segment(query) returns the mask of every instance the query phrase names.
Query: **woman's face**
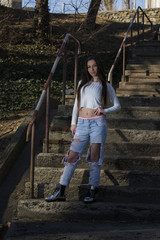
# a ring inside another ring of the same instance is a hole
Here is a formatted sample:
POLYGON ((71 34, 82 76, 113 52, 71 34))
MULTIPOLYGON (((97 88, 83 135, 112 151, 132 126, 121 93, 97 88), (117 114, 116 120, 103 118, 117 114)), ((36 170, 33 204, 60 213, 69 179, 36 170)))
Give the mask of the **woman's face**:
POLYGON ((98 72, 98 68, 96 63, 95 60, 90 60, 87 62, 87 66, 89 74, 93 77, 93 78, 97 76, 98 72))

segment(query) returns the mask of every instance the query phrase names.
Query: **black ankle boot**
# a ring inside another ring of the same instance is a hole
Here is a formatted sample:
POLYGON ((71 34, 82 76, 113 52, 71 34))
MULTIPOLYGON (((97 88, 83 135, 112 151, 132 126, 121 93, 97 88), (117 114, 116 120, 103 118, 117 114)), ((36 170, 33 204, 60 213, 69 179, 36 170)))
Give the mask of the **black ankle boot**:
POLYGON ((83 201, 85 202, 83 203, 91 203, 95 201, 95 195, 97 191, 97 188, 95 186, 91 185, 90 185, 88 189, 88 191, 86 196, 83 201))
POLYGON ((47 202, 58 201, 64 201, 66 200, 65 195, 65 187, 67 186, 64 186, 59 183, 56 185, 56 187, 53 193, 50 197, 46 197, 45 199, 47 202))

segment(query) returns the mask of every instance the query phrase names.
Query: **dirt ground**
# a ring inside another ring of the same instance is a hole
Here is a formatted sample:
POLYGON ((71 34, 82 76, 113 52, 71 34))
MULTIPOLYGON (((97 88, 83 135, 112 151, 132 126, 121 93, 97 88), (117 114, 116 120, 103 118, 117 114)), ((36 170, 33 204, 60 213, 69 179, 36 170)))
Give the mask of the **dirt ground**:
MULTIPOLYGON (((20 173, 18 175, 18 170, 16 166, 17 164, 20 165, 20 163, 14 163, 16 164, 13 166, 14 178, 12 174, 12 170, 6 178, 5 181, 4 181, 0 184, 1 194, 0 203, 1 201, 0 214, 0 224, 2 223, 2 219, 4 216, 4 222, 6 223, 11 220, 9 219, 12 217, 14 218, 16 215, 16 209, 15 207, 17 203, 18 199, 19 199, 23 198, 24 194, 24 184, 26 177, 26 176, 19 181, 20 177, 18 176, 20 173), (7 201, 8 201, 8 209, 5 213, 6 206, 4 205, 3 207, 3 203, 5 204, 5 201, 7 201), (17 173, 16 175, 15 169, 17 169, 17 173), (6 200, 3 202, 3 197, 6 200)), ((23 111, 25 112, 17 113, 7 113, 0 116, 0 156, 2 156, 5 150, 9 144, 11 140, 12 137, 26 117, 28 115, 29 111, 23 111)), ((25 171, 21 174, 25 175, 25 171)), ((24 163, 24 168, 25 166, 25 161, 24 163)))
MULTIPOLYGON (((5 180, 0 186, 1 191, 0 204, 0 238, 1 240, 8 229, 8 227, 10 224, 10 218, 12 215, 13 219, 16 215, 16 207, 18 200, 19 199, 24 196, 24 182, 26 178, 26 174, 22 181, 21 181, 13 192, 13 187, 12 182, 13 178, 11 177, 9 181, 7 180, 5 184, 5 180), (6 207, 6 203, 7 201, 7 205, 6 207), (2 220, 4 217, 4 221, 2 220)), ((28 111, 24 111, 26 112, 16 113, 8 113, 4 114, 4 113, 0 115, 0 156, 2 156, 3 155, 3 151, 6 149, 10 142, 13 135, 24 120, 28 113, 28 111)), ((13 183, 14 184, 16 185, 16 182, 13 183)))
POLYGON ((5 149, 9 143, 13 134, 15 133, 18 128, 24 120, 27 115, 28 115, 29 111, 23 111, 25 112, 17 113, 8 113, 4 114, 4 113, 0 115, 0 156, 5 149))
POLYGON ((98 239, 105 240, 156 240, 160 239, 160 235, 159 224, 144 224, 112 223, 85 223, 79 222, 81 223, 75 222, 46 222, 40 223, 36 222, 28 223, 20 222, 18 223, 14 222, 11 227, 7 235, 5 240, 37 240, 60 240, 64 239, 67 240, 90 240, 88 239, 96 240, 100 240, 98 239))

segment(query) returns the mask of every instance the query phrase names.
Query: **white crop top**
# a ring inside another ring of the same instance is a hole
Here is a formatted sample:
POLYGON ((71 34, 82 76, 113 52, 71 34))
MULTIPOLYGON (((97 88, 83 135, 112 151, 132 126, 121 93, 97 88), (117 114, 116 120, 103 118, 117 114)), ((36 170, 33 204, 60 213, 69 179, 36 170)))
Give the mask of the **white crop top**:
MULTIPOLYGON (((102 107, 101 100, 102 85, 101 82, 91 82, 89 85, 84 88, 84 85, 81 89, 80 106, 81 109, 83 107, 88 108, 95 109, 99 107, 102 107)), ((107 87, 108 101, 110 103, 104 111, 104 113, 110 113, 119 110, 121 107, 118 99, 115 92, 114 88, 108 83, 106 83, 107 87)), ((76 96, 74 105, 72 113, 72 118, 71 125, 75 124, 76 126, 78 115, 78 107, 77 96, 76 96)), ((79 82, 78 87, 80 83, 81 82, 79 82)))

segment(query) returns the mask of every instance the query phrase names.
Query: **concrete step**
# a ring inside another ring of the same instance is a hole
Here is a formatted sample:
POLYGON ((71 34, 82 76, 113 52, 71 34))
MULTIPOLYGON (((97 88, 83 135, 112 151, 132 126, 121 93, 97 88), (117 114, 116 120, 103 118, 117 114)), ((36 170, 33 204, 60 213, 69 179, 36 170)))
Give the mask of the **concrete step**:
MULTIPOLYGON (((155 84, 160 82, 160 78, 146 77, 148 76, 144 77, 139 76, 135 76, 129 75, 131 76, 125 76, 126 82, 134 83, 138 83, 139 85, 143 85, 147 83, 153 83, 155 84)), ((123 81, 123 77, 122 75, 121 81, 123 81)))
POLYGON ((116 221, 131 222, 135 221, 142 222, 148 221, 149 222, 159 222, 160 218, 160 204, 130 203, 108 203, 96 202, 92 204, 85 204, 81 202, 77 201, 55 202, 48 203, 43 200, 37 199, 29 199, 27 200, 20 200, 18 203, 18 219, 24 222, 27 221, 48 221, 46 222, 53 221, 63 221, 67 222, 74 221, 79 222, 83 220, 83 222, 90 221, 95 222, 99 222, 116 221))
POLYGON ((136 95, 145 96, 160 97, 160 89, 158 88, 159 89, 151 88, 140 88, 137 86, 126 85, 125 87, 120 87, 117 91, 117 96, 119 96, 118 94, 123 91, 124 92, 128 93, 129 95, 138 96, 136 95))
MULTIPOLYGON (((57 183, 58 183, 63 172, 63 168, 39 167, 35 167, 35 172, 34 182, 38 184, 43 188, 46 186, 46 190, 49 184, 53 184, 53 189, 57 183)), ((130 181, 131 177, 129 174, 131 174, 131 171, 113 170, 107 170, 101 169, 101 174, 100 185, 104 185, 107 186, 107 185, 112 186, 114 185, 127 186, 131 183, 127 182, 130 181)), ((75 186, 82 184, 88 184, 89 178, 89 169, 77 168, 74 173, 70 183, 70 185, 77 185, 75 186)), ((155 174, 156 178, 159 178, 159 175, 156 176, 156 172, 155 174)), ((141 177, 144 175, 139 175, 137 176, 141 177)), ((150 178, 151 182, 153 178, 150 178)), ((133 176, 134 179, 135 175, 131 175, 133 176)), ((46 194, 48 194, 47 191, 46 194)))
POLYGON ((131 96, 127 97, 119 96, 118 98, 122 107, 141 106, 139 107, 145 106, 150 107, 148 106, 153 107, 158 106, 159 108, 160 104, 160 98, 158 97, 147 97, 149 96, 142 97, 138 96, 138 97, 131 96))
MULTIPOLYGON (((152 52, 138 51, 133 53, 132 52, 131 58, 136 59, 142 58, 149 59, 153 59, 154 61, 153 63, 157 64, 157 60, 159 63, 160 59, 160 55, 159 52, 153 51, 155 52, 150 53, 152 52)), ((128 61, 128 58, 127 59, 128 61)))
POLYGON ((160 57, 153 57, 155 58, 151 57, 142 57, 138 56, 140 57, 133 57, 129 59, 127 59, 127 64, 133 64, 131 65, 136 64, 151 65, 149 64, 154 65, 159 65, 160 63, 160 57))
MULTIPOLYGON (((115 186, 99 186, 99 189, 96 197, 97 201, 105 202, 118 203, 144 203, 157 204, 159 203, 160 189, 158 188, 141 187, 115 186)), ((69 201, 83 201, 83 200, 87 193, 88 185, 88 184, 84 185, 84 184, 79 186, 77 185, 70 185, 66 190, 66 200, 69 201)), ((55 184, 48 184, 48 186, 45 182, 45 184, 35 184, 35 194, 34 198, 40 199, 44 199, 45 197, 50 196, 55 188, 55 184)), ((27 183, 26 185, 27 186, 29 191, 29 183, 27 183)))
POLYGON ((158 40, 149 40, 151 41, 146 41, 137 43, 134 48, 134 49, 138 50, 145 49, 149 51, 153 50, 151 49, 159 48, 160 46, 160 44, 158 40))
MULTIPOLYGON (((147 55, 147 52, 145 56, 145 54, 143 55, 135 55, 133 54, 128 57, 129 58, 126 57, 127 62, 125 63, 128 63, 128 60, 133 60, 131 59, 138 60, 150 60, 148 61, 154 60, 150 63, 154 65, 158 64, 158 63, 160 60, 159 52, 157 55, 151 55, 149 52, 147 55)), ((144 61, 141 62, 144 64, 144 61)))
POLYGON ((160 47, 160 45, 159 40, 149 40, 151 41, 147 41, 141 42, 136 44, 135 48, 137 49, 141 48, 139 49, 144 48, 149 48, 147 49, 153 48, 160 47))
MULTIPOLYGON (((120 155, 115 155, 111 154, 113 155, 104 155, 103 165, 102 163, 101 169, 118 170, 127 170, 132 171, 130 170, 149 171, 160 171, 160 156, 152 157, 154 156, 134 156, 136 155, 128 156, 122 154, 120 155)), ((35 166, 38 167, 64 168, 64 164, 62 164, 62 160, 65 155, 64 153, 56 153, 58 154, 52 153, 41 153, 37 155, 35 162, 35 166)), ((87 161, 86 160, 86 155, 84 154, 81 159, 81 160, 78 165, 77 168, 89 169, 89 165, 87 161)))
POLYGON ((160 51, 160 45, 156 45, 154 46, 145 46, 137 47, 133 48, 132 52, 135 53, 140 53, 140 54, 144 52, 149 52, 150 54, 160 51))
MULTIPOLYGON (((154 97, 154 98, 151 96, 142 96, 138 95, 140 96, 119 96, 118 98, 120 102, 121 106, 125 107, 136 106, 160 106, 160 99, 158 97, 154 97)), ((66 108, 68 106, 72 106, 73 108, 74 100, 74 96, 72 95, 66 95, 66 106, 65 104, 66 108)), ((116 89, 116 93, 118 90, 119 89, 116 89)))
MULTIPOLYGON (((160 124, 159 120, 155 120, 147 118, 148 119, 143 118, 145 119, 127 118, 129 119, 121 118, 108 118, 107 121, 108 128, 125 129, 134 129, 141 130, 139 129, 152 130, 160 130, 160 124)), ((55 116, 53 120, 53 121, 54 126, 67 126, 69 127, 71 123, 71 118, 66 116, 55 116)))
MULTIPOLYGON (((121 155, 132 156, 133 154, 136 156, 160 156, 160 144, 158 143, 153 144, 147 143, 131 143, 127 142, 123 143, 114 143, 106 142, 104 148, 104 154, 107 155, 121 155)), ((50 139, 49 146, 49 152, 52 153, 62 153, 66 154, 68 151, 70 147, 70 141, 57 141, 53 140, 52 142, 50 139)), ((87 150, 87 148, 85 152, 84 150, 84 154, 87 150)))
POLYGON ((148 91, 150 90, 152 91, 156 90, 154 91, 160 92, 160 82, 143 82, 143 83, 139 81, 140 82, 120 82, 119 84, 119 88, 123 88, 125 87, 127 89, 139 89, 139 90, 143 89, 147 89, 148 91))
POLYGON ((149 47, 159 47, 160 45, 160 41, 156 40, 151 40, 149 41, 143 41, 142 43, 138 43, 136 44, 136 48, 149 47))
MULTIPOLYGON (((130 239, 128 240, 143 239, 147 240, 152 239, 158 239, 160 236, 160 227, 159 223, 146 222, 144 223, 142 218, 137 217, 134 222, 128 214, 128 219, 123 220, 118 218, 116 219, 117 210, 114 214, 112 219, 99 219, 99 221, 92 222, 91 219, 79 221, 73 221, 69 219, 61 222, 55 219, 50 221, 42 221, 39 219, 36 221, 15 220, 8 224, 10 226, 5 236, 5 240, 38 240, 58 240, 62 239, 71 240, 82 240, 86 239, 99 240, 97 239, 105 240, 130 239)), ((130 211, 133 212, 133 209, 130 211)))
MULTIPOLYGON (((143 142, 144 143, 151 143, 160 142, 160 131, 150 130, 146 130, 128 129, 108 129, 107 140, 106 142, 119 142, 117 143, 124 142, 134 142, 139 143, 143 142)), ((71 132, 69 127, 59 127, 53 126, 50 131, 49 135, 49 139, 62 140, 67 141, 72 140, 72 137, 71 132)))
MULTIPOLYGON (((109 170, 101 169, 100 187, 101 186, 115 186, 133 188, 148 188, 148 189, 152 188, 156 189, 160 191, 159 187, 160 177, 160 172, 158 171, 137 171, 129 170, 131 171, 121 170, 109 170)), ((35 189, 35 197, 38 197, 38 195, 44 197, 51 193, 55 187, 57 183, 58 183, 63 172, 63 168, 40 167, 35 167, 35 174, 34 179, 35 189), (39 191, 43 193, 40 194, 39 191)), ((70 186, 68 190, 70 191, 70 190, 74 192, 78 185, 84 184, 88 184, 89 180, 89 169, 87 169, 77 168, 74 173, 70 183, 70 186)), ((26 193, 30 187, 30 182, 26 183, 26 193)), ((74 194, 70 194, 70 199, 72 199, 74 194)), ((76 199, 77 197, 77 192, 76 194, 76 199)))
POLYGON ((153 57, 160 58, 160 47, 158 47, 154 49, 152 48, 153 49, 149 49, 147 50, 146 48, 140 49, 136 49, 132 52, 132 56, 136 56, 147 57, 153 57))
MULTIPOLYGON (((159 119, 160 115, 160 107, 140 107, 138 106, 137 108, 136 106, 132 107, 123 107, 123 104, 121 107, 121 110, 113 113, 107 114, 106 113, 106 117, 107 119, 112 118, 122 118, 126 119, 131 118, 137 118, 135 119, 144 118, 142 119, 148 118, 159 119)), ((71 105, 59 105, 58 108, 58 116, 72 116, 72 112, 73 106, 71 105)), ((129 83, 122 83, 119 85, 124 86, 128 84, 129 83)), ((132 85, 131 83, 130 85, 132 85)))
POLYGON ((141 69, 137 69, 131 70, 133 69, 128 69, 126 70, 125 71, 125 76, 131 76, 137 78, 135 77, 140 77, 140 76, 144 78, 146 78, 146 77, 150 79, 154 79, 152 78, 159 79, 160 81, 160 77, 157 76, 160 76, 160 69, 158 70, 159 69, 155 70, 151 70, 141 69))
MULTIPOLYGON (((101 169, 101 172, 100 185, 107 186, 121 186, 138 187, 159 188, 160 176, 160 172, 158 171, 148 171, 118 170, 111 170, 101 169)), ((55 186, 59 181, 61 176, 63 172, 63 168, 40 167, 39 167, 35 167, 35 183, 46 185, 51 184, 51 183, 55 186)), ((70 183, 72 185, 88 184, 89 178, 89 169, 77 168, 74 173, 70 183)))
POLYGON ((144 88, 146 89, 140 89, 132 87, 132 89, 121 88, 117 89, 117 91, 116 92, 118 97, 120 96, 127 97, 131 96, 138 97, 153 97, 157 98, 158 97, 159 99, 160 95, 160 92, 153 89, 153 90, 148 89, 144 88))
POLYGON ((158 72, 160 71, 159 66, 158 64, 151 64, 153 63, 149 64, 145 64, 139 63, 141 64, 134 63, 136 64, 127 64, 126 66, 126 70, 134 70, 136 71, 141 70, 152 71, 150 72, 154 71, 152 72, 156 71, 154 72, 158 71, 158 72))

